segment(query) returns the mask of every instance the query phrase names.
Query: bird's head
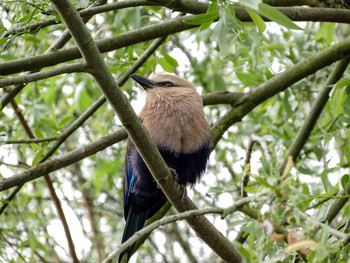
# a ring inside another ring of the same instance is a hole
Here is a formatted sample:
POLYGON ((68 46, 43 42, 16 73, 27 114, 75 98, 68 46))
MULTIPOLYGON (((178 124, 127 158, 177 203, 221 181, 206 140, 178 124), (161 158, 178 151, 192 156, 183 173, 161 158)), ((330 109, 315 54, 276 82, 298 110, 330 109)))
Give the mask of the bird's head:
POLYGON ((195 89, 195 86, 190 82, 184 79, 174 75, 168 74, 156 74, 152 76, 148 79, 142 76, 133 74, 129 76, 132 78, 142 86, 146 91, 151 90, 157 88, 163 88, 167 89, 172 88, 184 88, 195 89))

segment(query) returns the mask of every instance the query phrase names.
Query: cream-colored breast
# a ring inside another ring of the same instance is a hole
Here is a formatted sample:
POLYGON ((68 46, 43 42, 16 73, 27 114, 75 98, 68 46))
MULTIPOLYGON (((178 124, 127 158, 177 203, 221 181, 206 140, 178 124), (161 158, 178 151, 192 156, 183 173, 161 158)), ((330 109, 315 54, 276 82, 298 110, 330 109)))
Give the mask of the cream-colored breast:
POLYGON ((145 105, 139 116, 155 143, 159 146, 164 147, 175 152, 194 152, 210 139, 210 128, 208 123, 204 116, 202 101, 201 97, 194 89, 184 88, 156 88, 148 92, 145 105))

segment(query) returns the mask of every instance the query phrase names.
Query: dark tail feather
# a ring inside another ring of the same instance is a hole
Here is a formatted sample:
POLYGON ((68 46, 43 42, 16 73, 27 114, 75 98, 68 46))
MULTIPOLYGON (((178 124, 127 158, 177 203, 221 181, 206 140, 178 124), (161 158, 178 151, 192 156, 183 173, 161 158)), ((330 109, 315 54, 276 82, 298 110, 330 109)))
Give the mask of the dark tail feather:
MULTIPOLYGON (((147 218, 147 214, 138 214, 138 215, 134 213, 132 207, 130 207, 129 210, 124 231, 123 233, 122 242, 123 243, 130 238, 133 234, 141 229, 144 225, 147 218)), ((124 255, 127 253, 127 262, 128 262, 131 256, 134 247, 136 243, 134 243, 126 249, 120 254, 118 262, 120 263, 124 255)))

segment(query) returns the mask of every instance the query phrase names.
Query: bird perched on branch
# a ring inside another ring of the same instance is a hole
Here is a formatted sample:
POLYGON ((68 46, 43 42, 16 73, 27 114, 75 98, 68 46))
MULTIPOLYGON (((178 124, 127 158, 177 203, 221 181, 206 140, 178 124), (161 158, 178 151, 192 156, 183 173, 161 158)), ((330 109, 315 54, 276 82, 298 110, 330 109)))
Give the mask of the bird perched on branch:
MULTIPOLYGON (((210 126, 204 116, 202 98, 197 92, 195 86, 190 82, 182 78, 169 74, 157 74, 148 79, 135 74, 130 76, 147 91, 146 102, 139 116, 168 166, 176 171, 178 183, 183 186, 195 184, 200 178, 205 169, 210 152, 211 138, 210 126)), ((142 228, 146 220, 151 217, 166 203, 167 199, 155 182, 151 174, 130 138, 127 145, 125 164, 124 193, 124 215, 126 223, 122 239, 122 243, 129 239, 133 234, 142 228)), ((120 262, 125 253, 129 261, 135 243, 120 254, 119 261, 120 262)))

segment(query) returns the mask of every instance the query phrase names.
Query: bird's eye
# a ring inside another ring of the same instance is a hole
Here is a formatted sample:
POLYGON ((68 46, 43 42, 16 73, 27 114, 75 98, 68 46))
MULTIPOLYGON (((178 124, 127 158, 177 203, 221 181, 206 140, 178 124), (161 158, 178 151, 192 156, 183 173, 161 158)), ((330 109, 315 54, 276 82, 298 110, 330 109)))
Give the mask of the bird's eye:
POLYGON ((164 82, 160 83, 162 85, 160 86, 169 87, 174 87, 174 84, 171 82, 164 82))

